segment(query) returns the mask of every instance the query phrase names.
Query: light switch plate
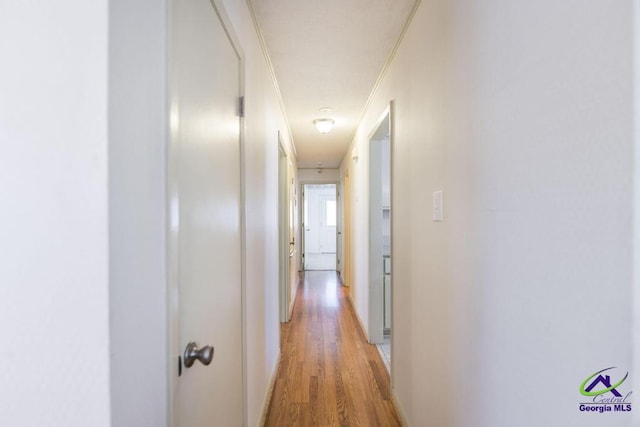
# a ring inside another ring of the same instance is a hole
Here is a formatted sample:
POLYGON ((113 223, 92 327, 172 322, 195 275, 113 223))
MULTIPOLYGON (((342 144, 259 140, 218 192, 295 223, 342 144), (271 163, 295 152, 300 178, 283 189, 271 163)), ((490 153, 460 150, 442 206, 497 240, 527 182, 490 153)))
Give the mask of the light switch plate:
POLYGON ((443 193, 442 189, 437 191, 433 192, 433 213, 432 217, 434 222, 443 222, 443 193))

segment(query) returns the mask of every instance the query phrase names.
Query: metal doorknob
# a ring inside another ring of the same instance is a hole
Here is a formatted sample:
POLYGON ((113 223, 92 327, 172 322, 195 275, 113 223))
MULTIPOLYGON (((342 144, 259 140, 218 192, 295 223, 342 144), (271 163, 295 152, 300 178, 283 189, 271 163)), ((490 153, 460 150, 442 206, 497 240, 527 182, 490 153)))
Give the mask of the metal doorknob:
POLYGON ((188 368, 194 365, 195 360, 199 360, 202 364, 206 365, 210 364, 213 358, 214 352, 214 348, 211 346, 206 346, 201 349, 200 350, 195 342, 188 343, 184 353, 184 366, 188 368))

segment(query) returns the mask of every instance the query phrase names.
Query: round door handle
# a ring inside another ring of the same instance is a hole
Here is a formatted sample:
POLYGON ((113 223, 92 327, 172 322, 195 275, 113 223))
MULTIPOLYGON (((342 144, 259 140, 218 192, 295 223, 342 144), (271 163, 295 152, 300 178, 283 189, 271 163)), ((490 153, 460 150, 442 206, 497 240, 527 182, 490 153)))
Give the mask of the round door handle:
POLYGON ((184 366, 187 368, 192 367, 196 359, 206 366, 210 364, 213 358, 214 352, 214 348, 211 346, 206 346, 201 349, 200 350, 195 342, 190 342, 186 346, 184 354, 184 366))

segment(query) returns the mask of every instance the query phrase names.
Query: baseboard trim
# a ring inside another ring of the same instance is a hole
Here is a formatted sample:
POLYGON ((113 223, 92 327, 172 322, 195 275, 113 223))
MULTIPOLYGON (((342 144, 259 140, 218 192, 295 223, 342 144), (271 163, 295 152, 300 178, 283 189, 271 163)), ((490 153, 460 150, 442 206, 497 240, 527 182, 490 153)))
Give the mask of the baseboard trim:
POLYGON ((393 390, 392 388, 391 393, 392 402, 400 419, 402 426, 409 427, 409 423, 405 412, 403 408, 400 404, 394 389, 393 390))
POLYGON ((276 381, 279 370, 281 359, 281 353, 279 353, 277 359, 274 370, 273 370, 263 405, 263 409, 259 424, 259 426, 264 426, 266 422, 269 411, 273 393, 275 386, 276 381))
POLYGON ((354 313, 361 331, 363 334, 367 342, 370 342, 369 336, 363 322, 359 315, 352 297, 351 293, 349 293, 348 298, 348 300, 352 308, 353 312, 354 313))
POLYGON ((289 306, 288 321, 290 321, 292 317, 295 304, 295 299, 296 301, 298 291, 298 287, 297 286, 291 302, 289 306))
MULTIPOLYGON (((409 427, 410 425, 408 419, 404 410, 397 397, 393 388, 391 390, 391 396, 392 402, 397 412, 401 422, 402 426, 409 427)), ((363 323, 357 311, 353 300, 351 294, 349 294, 347 299, 352 308, 356 318, 358 326, 359 326, 362 333, 369 343, 369 338, 363 323)))
POLYGON ((298 292, 302 282, 302 278, 300 274, 299 273, 297 283, 294 289, 294 293, 291 297, 289 308, 288 319, 288 321, 290 321, 292 317, 298 292))

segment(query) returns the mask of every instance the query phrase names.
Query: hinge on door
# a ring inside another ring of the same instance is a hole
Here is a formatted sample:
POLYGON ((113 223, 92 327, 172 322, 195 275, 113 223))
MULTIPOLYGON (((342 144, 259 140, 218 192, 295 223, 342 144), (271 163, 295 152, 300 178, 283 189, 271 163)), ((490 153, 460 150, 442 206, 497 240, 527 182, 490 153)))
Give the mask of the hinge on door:
POLYGON ((242 97, 239 97, 239 115, 240 117, 244 117, 245 115, 245 107, 244 96, 240 96, 242 97))

